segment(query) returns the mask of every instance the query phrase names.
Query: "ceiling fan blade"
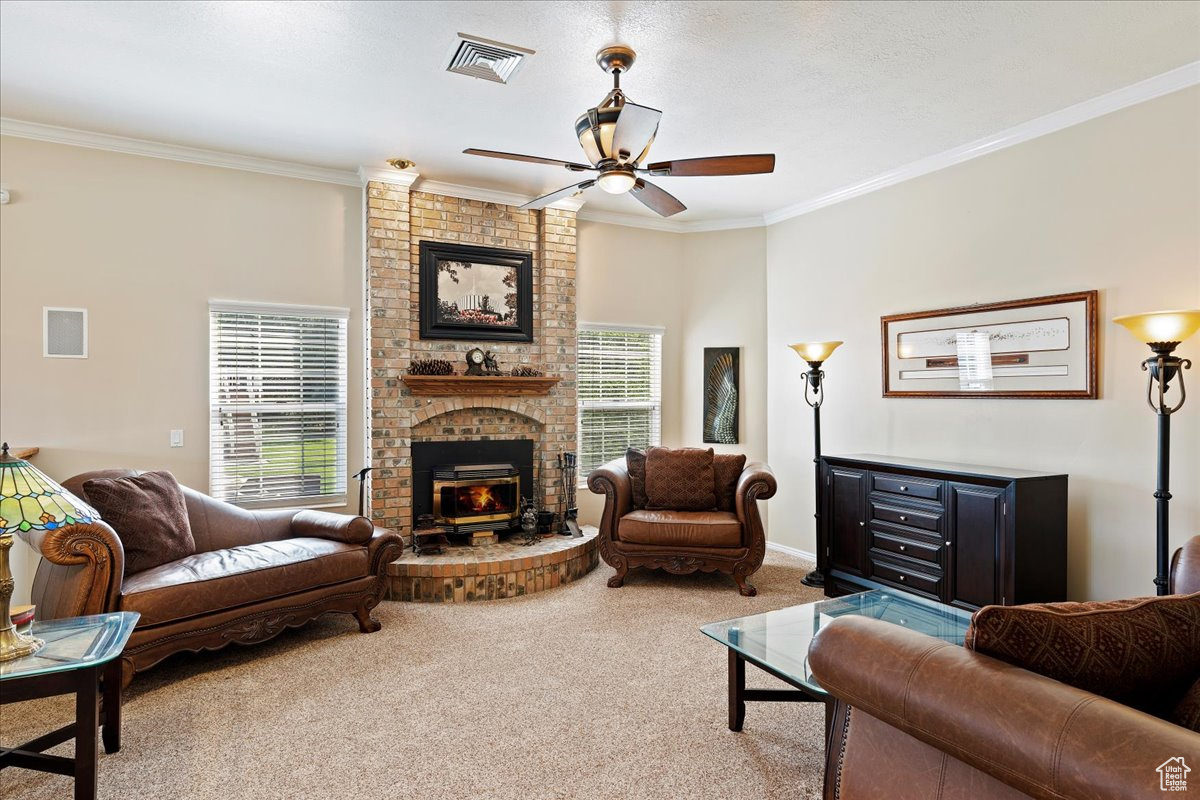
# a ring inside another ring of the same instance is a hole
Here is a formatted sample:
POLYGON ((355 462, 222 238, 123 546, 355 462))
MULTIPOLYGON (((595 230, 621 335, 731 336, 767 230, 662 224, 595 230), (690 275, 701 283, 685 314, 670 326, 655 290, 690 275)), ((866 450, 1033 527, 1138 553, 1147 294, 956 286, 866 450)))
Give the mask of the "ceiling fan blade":
POLYGON ((649 164, 643 171, 654 175, 673 176, 711 176, 757 174, 774 172, 775 154, 720 156, 658 162, 649 164))
POLYGON ((649 208, 664 217, 668 217, 687 209, 678 199, 659 187, 639 178, 631 190, 631 194, 649 208))
POLYGON ((597 182, 593 179, 590 179, 576 185, 572 185, 537 198, 521 206, 521 209, 535 210, 544 208, 556 201, 573 195, 589 188, 597 182))
POLYGON ((622 162, 637 159, 646 149, 655 136, 662 115, 661 111, 629 102, 625 102, 621 108, 613 135, 612 153, 622 162))
POLYGON ((543 164, 564 167, 569 170, 576 171, 592 170, 596 168, 589 165, 555 159, 496 151, 468 148, 462 152, 467 154, 539 164, 543 164))

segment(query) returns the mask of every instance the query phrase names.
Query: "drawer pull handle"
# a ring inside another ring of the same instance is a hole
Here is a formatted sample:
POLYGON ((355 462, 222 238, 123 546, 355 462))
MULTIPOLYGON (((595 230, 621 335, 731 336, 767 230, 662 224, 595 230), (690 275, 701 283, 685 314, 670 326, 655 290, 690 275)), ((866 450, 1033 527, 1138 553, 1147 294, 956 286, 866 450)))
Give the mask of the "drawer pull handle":
POLYGON ((865 522, 864 521, 860 521, 858 524, 861 526, 865 526, 865 522))
POLYGON ((904 575, 900 575, 898 580, 902 582, 905 581, 905 577, 904 575))
POLYGON ((900 545, 899 548, 899 550, 903 552, 906 551, 906 546, 904 545, 900 545))
POLYGON ((904 515, 900 515, 899 518, 902 521, 906 521, 907 519, 908 518, 904 515))
POLYGON ((907 491, 907 486, 903 485, 902 485, 899 487, 900 491, 907 491))

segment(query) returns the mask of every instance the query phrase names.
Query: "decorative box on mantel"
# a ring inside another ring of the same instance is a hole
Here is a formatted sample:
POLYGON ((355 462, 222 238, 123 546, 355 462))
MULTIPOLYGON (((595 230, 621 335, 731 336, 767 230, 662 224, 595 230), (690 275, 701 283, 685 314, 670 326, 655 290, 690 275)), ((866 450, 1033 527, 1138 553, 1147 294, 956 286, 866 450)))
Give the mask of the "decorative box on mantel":
POLYGON ((444 375, 406 375, 401 377, 414 396, 488 395, 497 396, 545 396, 561 381, 560 377, 518 377, 506 375, 486 376, 444 375))

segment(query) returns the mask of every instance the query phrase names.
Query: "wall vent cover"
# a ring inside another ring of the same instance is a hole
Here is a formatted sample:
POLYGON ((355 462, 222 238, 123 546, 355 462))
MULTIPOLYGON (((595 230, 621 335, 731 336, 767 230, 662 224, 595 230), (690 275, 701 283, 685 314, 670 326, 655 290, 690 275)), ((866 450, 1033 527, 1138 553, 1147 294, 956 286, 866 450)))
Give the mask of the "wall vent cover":
POLYGON ((528 55, 533 55, 535 51, 460 33, 446 68, 450 72, 467 75, 471 77, 507 84, 515 75, 528 55))
POLYGON ((88 358, 87 309, 77 308, 43 307, 43 356, 51 358, 88 358))

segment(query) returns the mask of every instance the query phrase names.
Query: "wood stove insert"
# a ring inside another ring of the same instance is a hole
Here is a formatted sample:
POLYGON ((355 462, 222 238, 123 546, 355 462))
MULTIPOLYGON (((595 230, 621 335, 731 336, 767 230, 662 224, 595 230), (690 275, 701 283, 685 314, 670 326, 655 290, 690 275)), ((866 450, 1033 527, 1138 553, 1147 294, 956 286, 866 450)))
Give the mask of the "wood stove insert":
POLYGON ((485 530, 507 530, 513 526, 520 513, 521 483, 518 469, 513 464, 484 464, 480 465, 452 465, 436 466, 431 470, 433 515, 436 522, 449 528, 451 533, 466 533, 485 530))
POLYGON ((528 497, 532 491, 534 443, 531 439, 425 441, 412 442, 412 492, 414 525, 423 513, 431 515, 446 533, 470 534, 492 530, 502 534, 519 529, 522 496, 528 497))

